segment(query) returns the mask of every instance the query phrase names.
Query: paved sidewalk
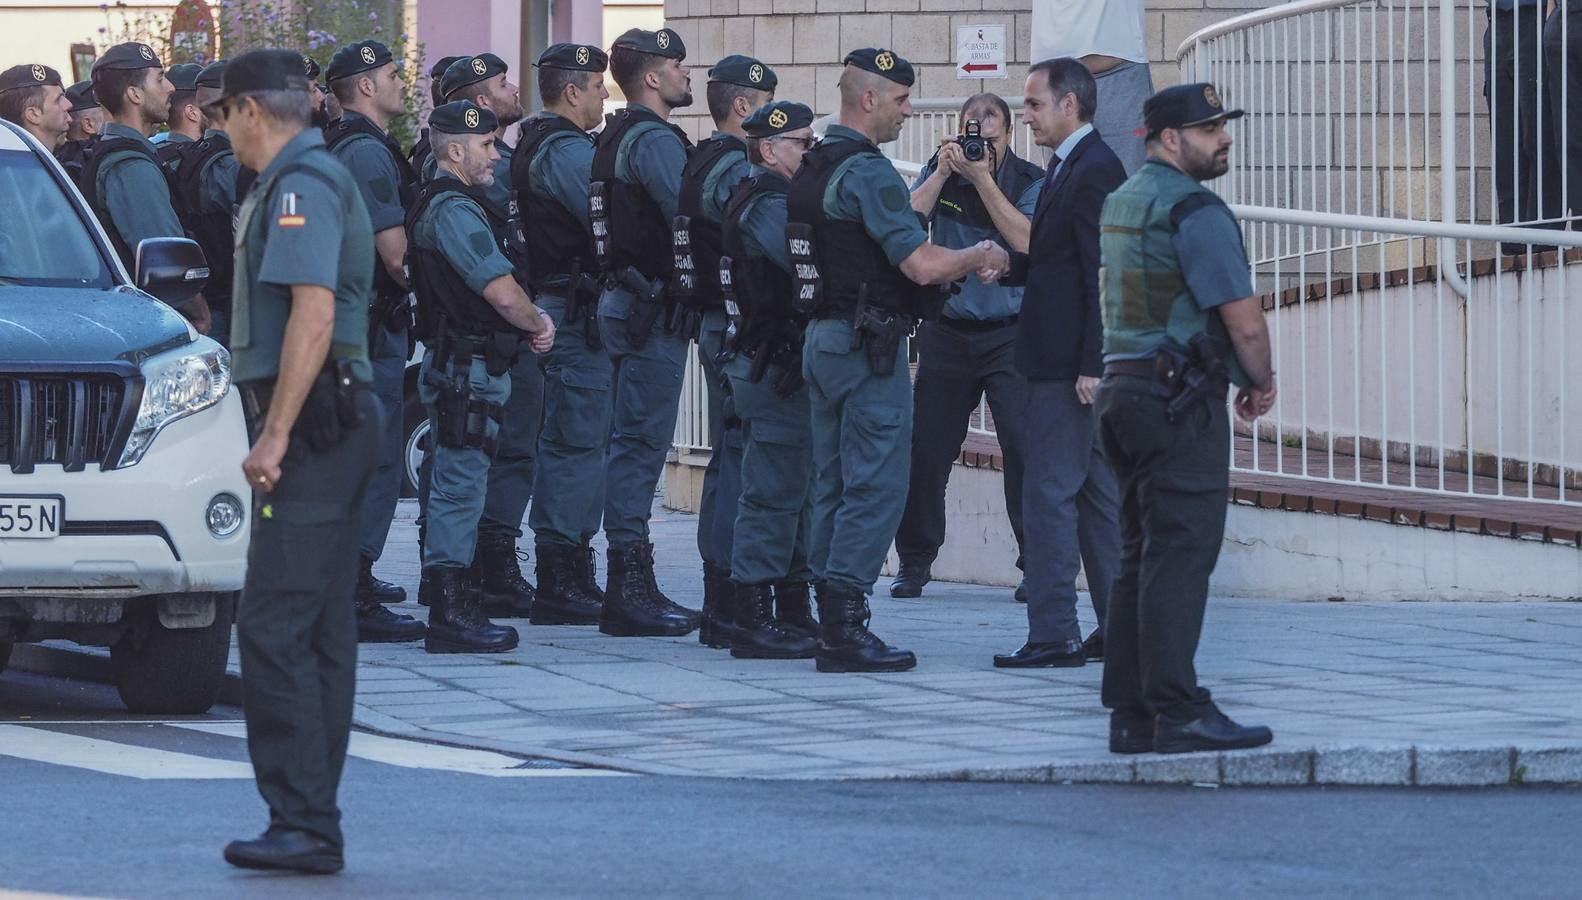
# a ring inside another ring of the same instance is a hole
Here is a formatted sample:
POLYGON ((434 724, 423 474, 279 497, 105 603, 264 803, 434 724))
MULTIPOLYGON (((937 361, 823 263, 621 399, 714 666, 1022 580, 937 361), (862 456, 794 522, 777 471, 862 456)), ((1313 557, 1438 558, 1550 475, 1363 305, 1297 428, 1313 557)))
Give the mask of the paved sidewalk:
MULTIPOLYGON (((921 600, 874 599, 874 630, 889 642, 916 651, 921 662, 913 672, 887 675, 820 675, 809 661, 743 661, 685 639, 615 639, 588 628, 519 626, 523 646, 506 655, 428 656, 416 645, 362 645, 357 720, 366 727, 644 772, 731 777, 814 778, 964 778, 1044 780, 1435 784, 1582 781, 1582 706, 1576 689, 1582 654, 1582 606, 1566 603, 1345 603, 1226 600, 1212 601, 1198 659, 1201 677, 1233 718, 1272 726, 1277 741, 1263 752, 1122 758, 1106 752, 1107 718, 1097 699, 1101 669, 994 670, 989 657, 1017 647, 1025 636, 1025 614, 1004 589, 934 583, 921 600)), ((661 584, 674 600, 695 607, 702 601, 692 516, 657 510, 653 526, 661 584)), ((411 504, 404 503, 378 571, 415 592, 418 572, 411 504)), ((1084 629, 1093 625, 1084 597, 1084 629)))

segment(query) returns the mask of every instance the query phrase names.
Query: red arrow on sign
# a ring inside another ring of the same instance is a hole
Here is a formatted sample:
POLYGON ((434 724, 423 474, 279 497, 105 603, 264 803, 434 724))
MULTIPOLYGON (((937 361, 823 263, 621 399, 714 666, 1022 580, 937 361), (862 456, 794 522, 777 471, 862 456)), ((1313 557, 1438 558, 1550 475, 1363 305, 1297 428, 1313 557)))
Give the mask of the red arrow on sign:
POLYGON ((984 63, 967 63, 962 65, 962 70, 969 73, 979 71, 993 71, 999 68, 996 64, 984 63))

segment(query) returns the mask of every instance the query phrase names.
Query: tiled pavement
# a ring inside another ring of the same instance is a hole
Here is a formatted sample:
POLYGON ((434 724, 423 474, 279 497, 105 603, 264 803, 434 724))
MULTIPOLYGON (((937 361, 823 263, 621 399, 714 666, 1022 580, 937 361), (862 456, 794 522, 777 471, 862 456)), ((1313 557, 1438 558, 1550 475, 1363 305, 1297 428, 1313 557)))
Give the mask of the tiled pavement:
MULTIPOLYGON (((885 675, 819 675, 810 661, 741 661, 686 639, 615 639, 588 628, 519 626, 523 646, 504 656, 427 656, 418 645, 365 645, 360 649, 358 721, 365 727, 645 772, 732 777, 849 778, 871 777, 1407 783, 1486 783, 1512 780, 1582 781, 1582 704, 1577 695, 1582 656, 1582 606, 1566 603, 1397 603, 1213 600, 1198 660, 1202 680, 1233 718, 1273 726, 1277 741, 1263 754, 1119 759, 1105 750, 1106 717, 1097 699, 1101 668, 1008 671, 991 669, 990 656, 1017 647, 1025 635, 1025 614, 1003 589, 934 583, 921 600, 891 601, 881 589, 873 603, 875 632, 920 656, 916 671, 885 675)), ((692 516, 656 511, 653 528, 662 585, 677 602, 697 607, 701 595, 692 516)), ((415 592, 418 571, 412 509, 405 503, 378 571, 415 592)))

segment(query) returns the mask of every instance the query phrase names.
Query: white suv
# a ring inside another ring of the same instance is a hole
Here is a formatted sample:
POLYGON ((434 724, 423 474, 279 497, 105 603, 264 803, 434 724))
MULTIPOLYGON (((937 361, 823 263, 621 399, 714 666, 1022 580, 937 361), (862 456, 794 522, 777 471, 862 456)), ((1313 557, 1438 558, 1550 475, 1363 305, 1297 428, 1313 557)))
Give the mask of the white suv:
POLYGON ((235 603, 245 575, 251 497, 240 467, 248 442, 239 399, 231 388, 229 354, 159 299, 180 303, 200 290, 208 271, 195 242, 177 239, 145 241, 139 248, 137 281, 130 279, 83 201, 50 155, 18 128, 0 121, 0 257, 0 669, 17 643, 61 638, 109 648, 120 694, 134 712, 199 713, 214 704, 223 681, 235 603))

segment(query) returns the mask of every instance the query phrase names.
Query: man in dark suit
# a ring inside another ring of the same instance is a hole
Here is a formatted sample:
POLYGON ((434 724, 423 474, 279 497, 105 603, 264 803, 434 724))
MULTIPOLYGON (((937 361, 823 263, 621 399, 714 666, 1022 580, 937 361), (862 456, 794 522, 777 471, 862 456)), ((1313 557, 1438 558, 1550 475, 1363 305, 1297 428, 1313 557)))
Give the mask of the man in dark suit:
POLYGON ((1015 349, 1015 366, 1029 381, 1025 420, 1025 474, 1023 502, 1029 629, 1028 643, 1014 653, 994 657, 995 667, 1076 667, 1101 658, 1106 601, 1120 562, 1117 484, 1097 442, 1093 397, 1102 373, 1099 286, 1099 218, 1106 196, 1127 179, 1123 165, 1092 125, 1097 93, 1094 78, 1085 66, 1072 58, 1056 58, 1033 65, 1026 82, 1023 121, 1030 126, 1037 143, 1054 151, 1025 246, 1012 248, 1026 255, 1026 287, 1015 349), (1077 621, 1075 582, 1081 564, 1101 627, 1084 642, 1077 621))

